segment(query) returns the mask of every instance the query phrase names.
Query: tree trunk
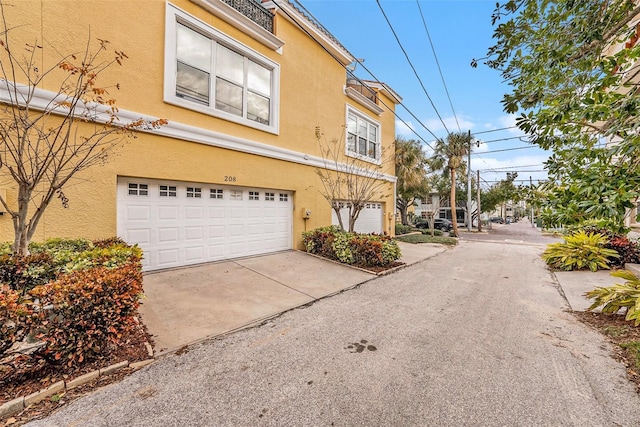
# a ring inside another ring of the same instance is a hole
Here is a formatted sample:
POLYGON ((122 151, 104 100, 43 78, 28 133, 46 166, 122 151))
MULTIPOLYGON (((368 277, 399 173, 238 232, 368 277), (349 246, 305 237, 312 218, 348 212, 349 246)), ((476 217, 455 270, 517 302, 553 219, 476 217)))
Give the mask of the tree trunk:
POLYGON ((456 189, 455 185, 456 181, 456 173, 455 168, 450 168, 451 176, 451 182, 450 201, 452 216, 452 223, 453 227, 452 231, 453 237, 458 237, 457 213, 456 204, 456 189))

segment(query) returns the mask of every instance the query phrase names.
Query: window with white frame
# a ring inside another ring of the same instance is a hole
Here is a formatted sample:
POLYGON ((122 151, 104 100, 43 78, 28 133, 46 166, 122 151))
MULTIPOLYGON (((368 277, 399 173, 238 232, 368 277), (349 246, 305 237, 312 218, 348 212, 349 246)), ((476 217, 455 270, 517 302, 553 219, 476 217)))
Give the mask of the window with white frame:
POLYGON ((167 32, 165 66, 165 101, 215 116, 272 132, 277 132, 277 110, 279 68, 277 64, 253 50, 176 8, 169 5, 167 9, 167 32))
POLYGON ((241 200, 243 199, 241 190, 230 190, 230 199, 233 200, 241 200))
POLYGON ((360 114, 356 114, 354 110, 349 109, 347 116, 347 153, 368 160, 379 162, 381 158, 380 137, 379 125, 373 121, 366 118, 360 114))
POLYGON ((161 185, 159 187, 159 195, 162 197, 177 197, 177 187, 175 186, 161 185))
POLYGON ((210 198, 213 199, 223 199, 223 197, 224 191, 221 189, 210 189, 210 198))
POLYGON ((275 199, 275 193, 267 192, 265 194, 265 200, 268 201, 274 201, 275 199))
POLYGON ((202 193, 201 188, 193 187, 187 187, 186 196, 188 198, 201 198, 202 193))
POLYGON ((249 191, 249 200, 259 200, 259 192, 251 191, 249 191))
POLYGON ((284 201, 284 202, 288 201, 288 194, 284 193, 280 193, 279 195, 279 199, 280 201, 284 201))
POLYGON ((128 185, 128 195, 144 196, 148 196, 148 184, 130 183, 128 185))

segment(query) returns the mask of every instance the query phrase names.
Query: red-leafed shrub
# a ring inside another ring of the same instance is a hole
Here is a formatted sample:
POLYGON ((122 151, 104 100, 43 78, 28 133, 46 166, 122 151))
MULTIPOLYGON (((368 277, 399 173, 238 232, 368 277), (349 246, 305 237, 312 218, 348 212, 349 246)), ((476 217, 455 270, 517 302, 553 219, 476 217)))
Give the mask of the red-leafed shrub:
POLYGON ((619 254, 619 258, 609 260, 608 263, 613 267, 617 267, 624 266, 625 263, 638 263, 640 260, 640 250, 637 242, 631 240, 626 237, 617 235, 618 236, 611 237, 605 247, 614 250, 619 254))
POLYGON ((27 332, 27 320, 32 313, 32 306, 29 300, 24 298, 21 292, 12 289, 6 285, 0 285, 0 354, 12 346, 14 342, 23 339, 27 332))
POLYGON ((0 256, 0 284, 7 285, 10 289, 18 291, 24 294, 27 291, 38 285, 46 283, 52 280, 56 277, 56 269, 51 255, 45 252, 24 256, 5 254, 0 256))
POLYGON ((98 359, 109 345, 118 345, 124 334, 137 325, 134 320, 139 304, 139 299, 142 293, 142 274, 139 264, 135 262, 115 269, 100 267, 75 271, 45 285, 38 286, 30 291, 30 295, 38 300, 38 310, 32 314, 32 331, 37 338, 47 343, 42 355, 51 363, 64 363, 69 365, 91 359, 98 359))

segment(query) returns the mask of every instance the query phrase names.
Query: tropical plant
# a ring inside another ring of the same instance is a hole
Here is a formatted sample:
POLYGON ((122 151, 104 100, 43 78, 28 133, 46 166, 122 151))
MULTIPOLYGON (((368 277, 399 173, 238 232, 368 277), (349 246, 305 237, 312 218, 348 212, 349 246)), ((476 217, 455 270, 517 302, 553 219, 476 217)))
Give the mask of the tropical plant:
POLYGON ((427 177, 427 158, 419 142, 415 140, 406 140, 398 135, 395 142, 395 171, 397 179, 396 186, 396 207, 400 213, 401 221, 403 225, 409 225, 408 216, 408 208, 414 204, 417 198, 424 199, 430 190, 429 181, 427 177))
POLYGON ((600 234, 589 233, 589 234, 579 231, 578 233, 565 237, 565 243, 556 243, 548 245, 542 256, 543 260, 551 267, 556 269, 569 271, 574 270, 590 269, 592 271, 596 271, 599 269, 609 269, 608 262, 610 258, 615 258, 619 257, 618 253, 614 250, 603 247, 608 241, 606 237, 600 234))
MULTIPOLYGON (((433 169, 439 169, 446 168, 450 178, 450 204, 452 213, 456 212, 456 177, 458 172, 466 172, 467 166, 464 161, 464 157, 468 154, 470 148, 471 134, 462 132, 448 134, 446 139, 439 139, 436 143, 435 149, 432 157, 430 163, 433 169)), ((458 227, 456 215, 452 215, 452 220, 453 228, 451 235, 457 238, 458 234, 458 227)))
POLYGON ((632 273, 626 270, 619 270, 611 273, 611 275, 625 280, 625 284, 619 284, 609 287, 598 287, 594 290, 590 291, 585 294, 587 298, 595 300, 588 310, 593 310, 598 307, 602 306, 602 312, 611 314, 618 313, 620 309, 626 308, 626 320, 633 320, 636 326, 640 326, 640 280, 632 273))

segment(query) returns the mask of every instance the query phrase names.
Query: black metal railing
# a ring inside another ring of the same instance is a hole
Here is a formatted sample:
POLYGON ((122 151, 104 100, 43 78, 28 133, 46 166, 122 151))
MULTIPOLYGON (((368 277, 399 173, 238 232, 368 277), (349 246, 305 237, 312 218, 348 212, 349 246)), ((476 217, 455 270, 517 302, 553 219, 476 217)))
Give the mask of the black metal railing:
POLYGON ((346 87, 351 88, 367 98, 368 99, 377 104, 377 93, 371 88, 365 85, 352 74, 351 72, 347 71, 347 76, 346 87))
POLYGON ((273 33, 273 14, 261 4, 260 0, 222 0, 222 1, 235 9, 268 31, 273 33))

